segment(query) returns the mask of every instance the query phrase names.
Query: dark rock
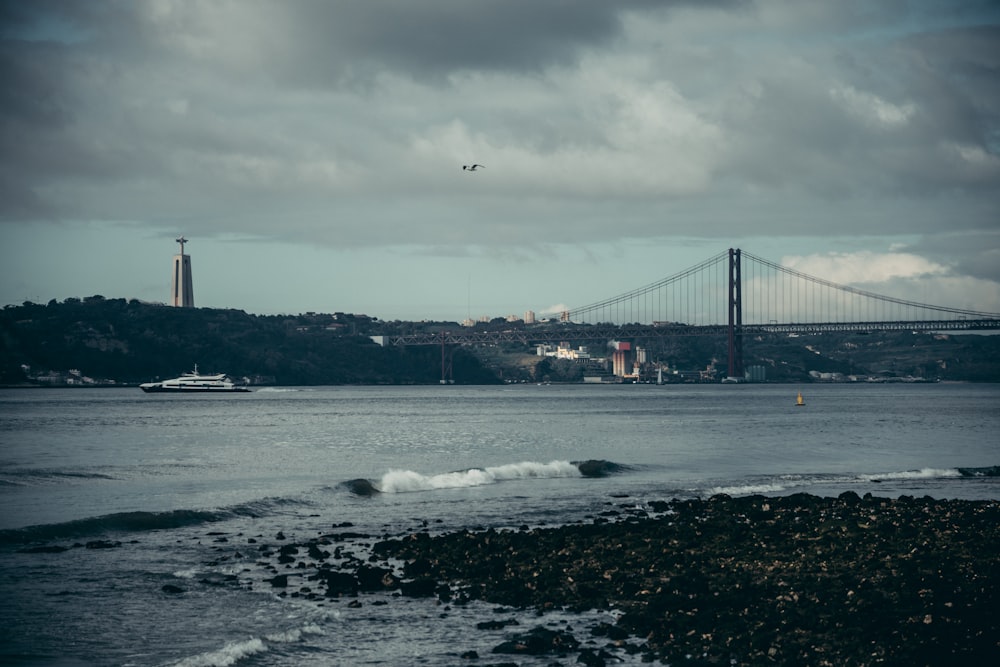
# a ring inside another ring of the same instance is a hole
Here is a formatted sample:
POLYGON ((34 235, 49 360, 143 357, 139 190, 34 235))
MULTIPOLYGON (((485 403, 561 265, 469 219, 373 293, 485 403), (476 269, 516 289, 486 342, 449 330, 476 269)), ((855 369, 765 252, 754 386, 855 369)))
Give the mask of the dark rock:
POLYGON ((576 662, 587 666, 588 667, 606 667, 606 661, 604 656, 604 652, 596 653, 593 650, 584 648, 580 653, 576 662))
POLYGON ((476 626, 478 630, 497 630, 509 626, 515 626, 520 624, 514 617, 509 619, 503 620, 479 622, 476 626))
POLYGON ((175 585, 170 584, 166 584, 161 587, 161 589, 164 593, 171 594, 180 594, 185 592, 185 590, 175 585))
POLYGON ((18 553, 32 554, 51 553, 61 553, 69 550, 69 547, 57 545, 47 545, 43 546, 30 547, 18 550, 18 553))
POLYGON ((322 550, 315 544, 310 544, 308 548, 308 556, 314 560, 326 560, 330 556, 329 552, 322 550))
POLYGON ((97 540, 88 542, 84 546, 88 549, 108 549, 115 548, 121 546, 121 542, 113 542, 105 540, 97 540))
POLYGON ((371 496, 381 493, 368 479, 358 478, 343 482, 343 486, 356 495, 363 496, 371 496))
POLYGON ((856 492, 852 491, 846 491, 838 496, 838 500, 847 505, 852 507, 858 505, 861 501, 861 499, 856 492))
POLYGON ((403 569, 404 576, 412 578, 425 575, 432 571, 432 566, 429 560, 425 559, 415 559, 415 560, 405 563, 403 569))
POLYGON ((492 652, 503 654, 517 654, 540 655, 551 653, 563 654, 578 647, 579 643, 570 633, 562 631, 549 629, 542 626, 537 626, 524 634, 517 635, 495 647, 492 652))
POLYGON ((323 582, 326 586, 326 597, 354 596, 358 593, 359 587, 358 580, 350 574, 328 570, 321 570, 314 578, 323 582))
POLYGON ((357 577, 360 590, 369 592, 373 591, 388 590, 394 590, 399 587, 399 580, 389 569, 365 565, 361 565, 357 571, 357 577))
POLYGON ((627 467, 605 460, 586 460, 588 461, 574 462, 574 463, 584 477, 588 477, 599 478, 608 476, 615 473, 622 472, 627 467))
POLYGON ((288 583, 288 575, 276 575, 276 576, 268 580, 272 587, 276 587, 281 588, 287 587, 288 583))
POLYGON ((627 639, 629 635, 627 631, 616 625, 602 622, 591 629, 591 634, 595 636, 605 636, 612 640, 622 640, 627 639))
POLYGON ((400 589, 403 594, 410 597, 430 597, 435 595, 438 587, 437 581, 433 578, 429 577, 421 577, 408 581, 404 581, 400 583, 400 589))
MULTIPOLYGON (((864 664, 989 664, 996 655, 1000 618, 995 612, 1000 595, 996 545, 1000 543, 1000 502, 901 498, 896 500, 847 493, 833 499, 805 495, 674 500, 649 505, 663 515, 652 519, 571 525, 551 529, 462 531, 433 537, 421 534, 376 543, 371 551, 381 558, 415 563, 422 579, 463 583, 462 598, 516 607, 580 609, 613 607, 624 613, 615 625, 600 625, 593 631, 631 654, 641 654, 643 661, 677 664, 864 664), (625 635, 642 638, 642 644, 626 643, 625 635)), ((542 638, 520 635, 499 646, 499 652, 526 653, 546 644, 542 638)), ((614 658, 595 649, 593 655, 611 664, 614 658)))

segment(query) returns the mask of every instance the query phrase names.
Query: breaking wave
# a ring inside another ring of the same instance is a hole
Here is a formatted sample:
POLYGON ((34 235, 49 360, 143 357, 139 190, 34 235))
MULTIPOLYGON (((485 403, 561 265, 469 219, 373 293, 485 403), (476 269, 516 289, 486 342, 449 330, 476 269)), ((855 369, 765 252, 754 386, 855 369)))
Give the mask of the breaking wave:
POLYGON ((408 470, 392 470, 385 474, 377 486, 383 493, 394 493, 472 487, 493 484, 500 481, 533 478, 582 477, 578 467, 567 461, 553 461, 548 463, 524 462, 484 468, 477 468, 461 471, 430 475, 426 475, 408 470))
POLYGON ((176 662, 172 663, 172 667, 231 667, 244 660, 269 651, 272 644, 281 644, 298 643, 304 641, 308 635, 322 635, 326 633, 322 628, 314 624, 308 624, 302 627, 267 635, 263 638, 254 637, 246 640, 227 643, 220 649, 188 657, 176 662))
POLYGON ((344 482, 344 486, 357 495, 371 495, 375 493, 399 493, 475 487, 493 484, 504 481, 536 478, 549 479, 558 478, 601 477, 627 470, 627 466, 607 461, 595 460, 577 462, 556 460, 546 463, 527 461, 496 466, 427 475, 410 470, 390 470, 377 481, 357 479, 344 482))
POLYGON ((902 471, 845 475, 786 475, 761 477, 740 483, 710 487, 703 490, 707 495, 724 494, 734 496, 758 494, 776 494, 818 485, 833 485, 840 486, 858 484, 880 484, 884 482, 905 482, 911 480, 940 480, 970 478, 1000 477, 1000 466, 989 466, 970 468, 926 468, 902 471))

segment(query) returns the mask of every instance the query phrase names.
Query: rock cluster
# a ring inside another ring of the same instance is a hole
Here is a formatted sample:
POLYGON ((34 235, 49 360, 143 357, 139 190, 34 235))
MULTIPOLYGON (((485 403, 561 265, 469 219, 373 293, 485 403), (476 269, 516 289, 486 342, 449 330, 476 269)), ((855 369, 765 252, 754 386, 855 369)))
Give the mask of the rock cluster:
POLYGON ((989 501, 943 501, 905 497, 893 500, 847 493, 830 500, 802 494, 779 498, 722 496, 654 504, 660 515, 546 529, 454 533, 431 537, 423 532, 373 545, 378 557, 401 559, 414 571, 468 597, 518 607, 619 610, 623 614, 609 636, 608 649, 625 646, 621 632, 642 639, 647 657, 675 664, 773 665, 990 664, 1000 651, 1000 503, 989 501))
MULTIPOLYGON (((260 588, 323 605, 341 600, 350 608, 390 604, 392 596, 427 597, 451 610, 475 599, 505 606, 497 611, 531 610, 544 618, 546 611, 614 610, 618 623, 555 630, 543 623, 525 630, 514 617, 478 623, 478 630, 505 635, 491 651, 503 660, 529 655, 593 666, 613 664, 625 653, 677 665, 993 665, 1000 652, 1000 502, 871 497, 848 492, 834 499, 805 495, 674 500, 606 510, 590 522, 551 528, 461 531, 431 535, 426 520, 418 531, 394 540, 352 532, 350 522, 333 525, 335 531, 298 543, 280 532, 270 539, 210 533, 219 555, 208 566, 243 565, 241 574, 207 575, 200 584, 260 588)), ((77 548, 112 549, 122 543, 98 540, 84 544, 28 546, 22 553, 56 554, 77 548)), ((169 582, 160 588, 165 595, 184 595, 186 590, 169 582)), ((459 654, 463 661, 479 660, 475 650, 459 654)))

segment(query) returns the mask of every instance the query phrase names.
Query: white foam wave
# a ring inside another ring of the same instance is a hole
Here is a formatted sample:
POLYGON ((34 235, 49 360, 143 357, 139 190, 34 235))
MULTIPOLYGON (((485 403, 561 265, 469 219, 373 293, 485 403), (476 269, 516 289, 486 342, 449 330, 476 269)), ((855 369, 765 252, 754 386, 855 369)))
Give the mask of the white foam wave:
POLYGON ((269 642, 278 643, 295 643, 300 641, 304 635, 322 635, 326 634, 322 628, 314 624, 310 624, 305 626, 278 633, 269 634, 265 637, 269 642))
POLYGON ((788 487, 778 484, 747 484, 749 485, 727 486, 720 486, 709 489, 709 495, 714 495, 723 494, 731 496, 737 496, 776 493, 783 491, 788 487))
POLYGON ((866 481, 884 481, 893 480, 926 479, 956 477, 960 477, 961 473, 956 469, 946 469, 925 468, 918 470, 860 475, 859 479, 866 481))
POLYGON ((391 470, 383 476, 377 487, 384 493, 399 493, 480 486, 492 484, 500 481, 533 478, 582 477, 578 467, 568 461, 554 461, 543 463, 526 461, 518 463, 431 475, 426 475, 410 470, 391 470))
POLYGON ((878 483, 882 482, 962 477, 958 469, 923 468, 919 470, 837 476, 818 476, 814 477, 782 476, 779 481, 773 480, 713 487, 706 490, 710 495, 723 494, 734 496, 781 493, 795 488, 826 484, 841 485, 850 485, 858 483, 878 483))
POLYGON ((267 647, 261 639, 253 638, 245 641, 226 644, 222 649, 189 657, 175 663, 175 667, 230 667, 245 658, 267 651, 267 647))

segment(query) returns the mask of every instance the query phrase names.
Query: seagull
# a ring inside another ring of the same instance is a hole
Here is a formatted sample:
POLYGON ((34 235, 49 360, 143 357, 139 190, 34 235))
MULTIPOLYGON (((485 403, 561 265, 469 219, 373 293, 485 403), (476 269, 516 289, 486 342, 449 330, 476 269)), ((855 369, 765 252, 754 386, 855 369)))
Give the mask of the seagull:
POLYGON ((468 165, 463 165, 463 170, 474 171, 475 171, 480 168, 485 168, 485 166, 480 164, 474 164, 470 166, 468 165))

